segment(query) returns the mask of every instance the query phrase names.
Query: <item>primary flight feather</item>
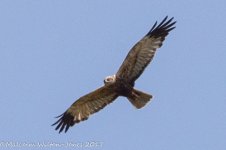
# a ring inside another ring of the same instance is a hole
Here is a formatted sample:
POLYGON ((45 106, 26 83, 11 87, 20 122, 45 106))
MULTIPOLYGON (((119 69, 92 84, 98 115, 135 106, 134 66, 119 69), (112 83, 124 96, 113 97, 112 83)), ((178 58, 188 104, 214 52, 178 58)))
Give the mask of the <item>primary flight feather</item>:
POLYGON ((59 133, 63 131, 67 132, 69 128, 75 124, 85 120, 92 114, 104 108, 108 104, 112 102, 119 96, 123 96, 127 98, 137 109, 142 108, 153 96, 138 90, 134 89, 135 82, 143 72, 154 56, 157 48, 161 47, 162 43, 165 39, 169 32, 175 28, 175 22, 172 18, 167 21, 168 17, 165 17, 160 24, 155 23, 149 32, 137 43, 132 47, 124 61, 116 74, 111 76, 107 76, 104 81, 104 86, 86 95, 81 97, 70 106, 62 115, 58 116, 59 119, 52 125, 56 125, 56 130, 59 130, 59 133))

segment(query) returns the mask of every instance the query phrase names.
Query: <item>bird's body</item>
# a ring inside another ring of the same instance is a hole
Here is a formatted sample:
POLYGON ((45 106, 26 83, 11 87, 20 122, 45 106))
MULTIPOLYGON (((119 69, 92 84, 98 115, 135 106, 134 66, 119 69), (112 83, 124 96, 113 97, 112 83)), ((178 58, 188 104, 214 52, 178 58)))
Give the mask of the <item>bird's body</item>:
POLYGON ((112 84, 114 84, 114 86, 115 92, 118 93, 119 96, 125 96, 125 97, 129 96, 129 95, 132 91, 134 84, 135 83, 130 84, 132 83, 129 83, 125 80, 118 77, 116 77, 116 82, 112 84))
POLYGON ((144 70, 153 58, 157 48, 161 47, 162 43, 169 32, 175 28, 173 25, 177 22, 172 22, 173 18, 172 18, 167 21, 167 16, 157 27, 157 21, 147 35, 140 40, 130 51, 116 74, 111 76, 107 76, 104 81, 104 86, 92 92, 81 97, 70 106, 62 115, 58 116, 59 120, 52 125, 57 125, 56 130, 63 131, 64 129, 66 133, 70 126, 72 126, 76 123, 86 120, 92 114, 100 110, 110 103, 114 101, 117 97, 122 96, 126 97, 135 107, 139 109, 146 105, 146 103, 150 101, 152 97, 152 95, 143 92, 138 90, 134 89, 135 82, 143 72, 144 70))

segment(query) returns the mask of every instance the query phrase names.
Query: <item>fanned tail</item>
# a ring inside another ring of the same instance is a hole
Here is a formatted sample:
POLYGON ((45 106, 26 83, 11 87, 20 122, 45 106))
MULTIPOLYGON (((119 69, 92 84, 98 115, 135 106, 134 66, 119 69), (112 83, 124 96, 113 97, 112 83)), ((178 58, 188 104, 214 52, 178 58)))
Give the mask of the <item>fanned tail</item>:
POLYGON ((152 96, 152 95, 145 93, 135 89, 133 89, 132 94, 128 97, 127 97, 128 99, 132 104, 134 106, 138 109, 142 108, 143 107, 151 100, 152 96))

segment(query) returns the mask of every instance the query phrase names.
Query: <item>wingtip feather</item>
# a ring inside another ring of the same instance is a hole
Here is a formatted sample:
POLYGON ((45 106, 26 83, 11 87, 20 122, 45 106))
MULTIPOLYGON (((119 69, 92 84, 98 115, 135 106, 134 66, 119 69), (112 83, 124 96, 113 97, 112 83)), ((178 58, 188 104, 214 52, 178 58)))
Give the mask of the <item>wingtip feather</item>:
POLYGON ((155 36, 160 34, 160 36, 163 35, 167 35, 170 31, 174 29, 175 28, 174 24, 175 26, 176 21, 172 22, 174 18, 175 17, 172 17, 168 20, 167 21, 168 17, 167 15, 160 23, 160 24, 157 25, 157 20, 155 23, 152 27, 150 31, 148 32, 146 36, 151 37, 151 36, 155 36))

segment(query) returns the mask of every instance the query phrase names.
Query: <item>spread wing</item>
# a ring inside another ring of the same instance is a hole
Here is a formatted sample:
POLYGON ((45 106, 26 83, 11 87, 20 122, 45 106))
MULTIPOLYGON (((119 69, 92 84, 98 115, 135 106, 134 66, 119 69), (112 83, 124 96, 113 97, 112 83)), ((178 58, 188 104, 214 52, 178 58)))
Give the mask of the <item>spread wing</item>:
POLYGON ((130 83, 135 81, 142 73, 146 67, 151 61, 153 58, 157 48, 161 47, 162 44, 165 38, 171 30, 172 30, 176 27, 172 26, 177 22, 172 22, 173 18, 167 20, 167 17, 165 17, 162 22, 158 25, 157 26, 157 21, 152 28, 145 37, 142 38, 130 51, 119 69, 116 75, 117 77, 125 79, 130 83))
POLYGON ((58 116, 59 120, 54 123, 53 125, 57 125, 55 129, 56 130, 60 129, 59 130, 59 133, 65 130, 66 133, 68 129, 69 129, 69 127, 75 125, 73 124, 78 123, 81 121, 87 120, 89 116, 90 115, 96 112, 97 112, 103 108, 108 104, 110 103, 118 97, 118 95, 113 91, 114 85, 106 85, 102 87, 80 98, 71 105, 62 115, 58 116))

